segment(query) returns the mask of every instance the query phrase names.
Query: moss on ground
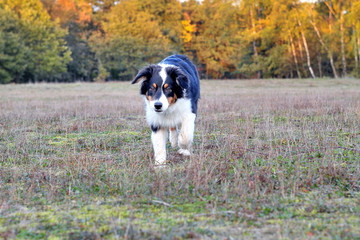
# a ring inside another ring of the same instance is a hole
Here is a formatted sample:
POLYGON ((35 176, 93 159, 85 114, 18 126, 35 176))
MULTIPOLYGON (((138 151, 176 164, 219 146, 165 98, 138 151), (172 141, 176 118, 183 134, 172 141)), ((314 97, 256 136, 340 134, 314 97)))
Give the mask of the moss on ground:
POLYGON ((254 204, 247 210, 241 205, 236 206, 224 203, 216 208, 210 207, 207 202, 201 201, 182 203, 168 203, 158 200, 143 200, 139 202, 125 202, 117 199, 107 200, 84 204, 74 200, 62 205, 48 205, 39 207, 35 206, 26 208, 22 206, 10 207, 6 216, 0 216, 0 231, 3 237, 7 235, 15 234, 17 239, 41 239, 45 237, 49 239, 61 239, 68 238, 72 239, 99 238, 113 239, 120 238, 139 238, 184 239, 196 237, 225 238, 255 238, 266 235, 270 238, 290 238, 294 237, 305 238, 316 236, 320 238, 345 238, 352 239, 360 237, 360 217, 360 194, 349 198, 344 198, 331 194, 325 199, 313 192, 301 194, 301 198, 284 199, 270 203, 254 204))
POLYGON ((336 80, 327 79, 295 81, 289 80, 243 81, 202 81, 203 96, 200 102, 192 154, 190 158, 181 157, 167 145, 169 165, 166 169, 154 169, 150 133, 144 118, 143 104, 136 88, 129 88, 128 83, 59 85, 9 86, 6 89, 16 88, 19 94, 15 96, 0 88, 0 94, 10 100, 0 103, 0 238, 11 239, 218 239, 359 239, 360 193, 360 82, 354 79, 336 80), (28 93, 28 86, 35 92, 42 91, 40 95, 28 93))

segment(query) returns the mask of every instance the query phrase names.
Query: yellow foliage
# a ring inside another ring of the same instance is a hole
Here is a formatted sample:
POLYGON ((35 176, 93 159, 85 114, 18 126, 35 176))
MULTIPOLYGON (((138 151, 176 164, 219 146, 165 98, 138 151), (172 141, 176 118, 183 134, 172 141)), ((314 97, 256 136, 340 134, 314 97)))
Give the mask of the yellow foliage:
POLYGON ((43 8, 42 3, 38 0, 26 0, 28 1, 20 0, 0 0, 0 4, 4 5, 4 9, 9 12, 14 12, 22 19, 23 23, 31 24, 32 25, 36 23, 37 24, 41 25, 50 21, 50 17, 43 8))
POLYGON ((113 7, 106 17, 106 21, 102 22, 102 25, 107 37, 127 36, 134 37, 140 39, 144 39, 148 41, 153 41, 160 42, 166 44, 168 41, 162 33, 160 25, 149 12, 143 11, 138 3, 134 1, 125 1, 120 3, 113 7))
POLYGON ((186 12, 184 15, 185 20, 182 20, 181 22, 183 29, 181 38, 183 39, 185 43, 189 43, 192 39, 192 35, 197 29, 195 24, 191 24, 191 20, 189 15, 186 12))

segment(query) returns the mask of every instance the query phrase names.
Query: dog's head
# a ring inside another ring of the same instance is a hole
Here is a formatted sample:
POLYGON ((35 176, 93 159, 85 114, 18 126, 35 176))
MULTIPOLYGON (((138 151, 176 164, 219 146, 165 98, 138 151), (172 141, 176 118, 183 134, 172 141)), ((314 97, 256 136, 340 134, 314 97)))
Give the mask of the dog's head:
POLYGON ((188 84, 188 79, 186 75, 178 68, 174 66, 158 65, 149 65, 143 69, 139 71, 139 72, 132 82, 132 84, 141 83, 140 94, 145 96, 151 109, 156 112, 164 112, 175 103, 176 103, 177 99, 184 97, 188 84))

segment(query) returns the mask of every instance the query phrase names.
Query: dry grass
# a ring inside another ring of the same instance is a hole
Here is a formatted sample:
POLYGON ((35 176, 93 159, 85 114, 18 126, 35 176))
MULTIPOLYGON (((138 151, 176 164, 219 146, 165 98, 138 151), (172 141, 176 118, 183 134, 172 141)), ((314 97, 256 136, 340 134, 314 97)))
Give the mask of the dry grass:
POLYGON ((355 79, 337 80, 326 79, 320 80, 203 81, 192 157, 182 158, 169 148, 170 167, 162 171, 154 170, 150 133, 145 120, 142 100, 138 94, 138 86, 132 86, 128 83, 87 84, 71 84, 9 85, 0 87, 0 235, 4 238, 32 238, 55 237, 75 239, 124 238, 243 238, 359 238, 360 190, 360 81, 355 79))

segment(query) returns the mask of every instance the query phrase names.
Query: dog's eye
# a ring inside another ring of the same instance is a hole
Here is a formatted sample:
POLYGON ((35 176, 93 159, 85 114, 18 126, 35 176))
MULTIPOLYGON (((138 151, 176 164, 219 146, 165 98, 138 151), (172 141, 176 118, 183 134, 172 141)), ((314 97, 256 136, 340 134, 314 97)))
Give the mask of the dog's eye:
POLYGON ((157 88, 157 86, 154 82, 150 88, 151 91, 155 91, 157 88))
POLYGON ((172 89, 168 87, 169 88, 165 88, 164 91, 167 93, 171 93, 172 91, 172 89))

